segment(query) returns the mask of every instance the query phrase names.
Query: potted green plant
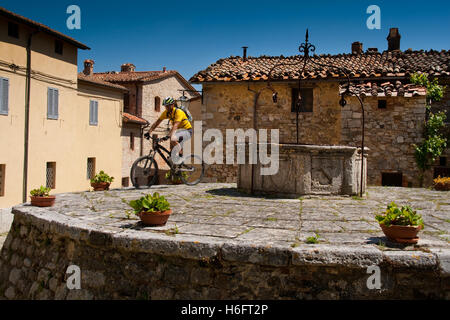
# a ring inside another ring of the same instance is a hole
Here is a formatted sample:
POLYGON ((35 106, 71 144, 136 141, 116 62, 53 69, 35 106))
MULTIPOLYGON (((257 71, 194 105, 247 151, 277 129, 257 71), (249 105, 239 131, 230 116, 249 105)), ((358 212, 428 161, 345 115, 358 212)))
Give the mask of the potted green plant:
POLYGON ((169 202, 162 196, 156 192, 157 193, 147 195, 137 200, 133 200, 128 203, 134 209, 134 213, 138 216, 145 225, 156 226, 162 226, 166 224, 169 217, 172 213, 169 202))
POLYGON ((420 230, 425 228, 422 217, 414 210, 409 206, 403 206, 400 208, 393 202, 387 206, 386 211, 382 214, 375 217, 387 238, 392 241, 400 243, 408 243, 413 244, 417 243, 419 239, 417 235, 420 230))
POLYGON ((186 178, 188 177, 188 174, 185 172, 181 172, 181 175, 180 177, 180 174, 176 175, 173 174, 171 170, 167 172, 165 176, 166 180, 169 180, 171 183, 172 184, 176 185, 181 184, 183 183, 181 179, 181 176, 182 176, 186 178))
POLYGON ((31 190, 30 193, 31 197, 31 204, 32 206, 45 207, 50 207, 54 205, 55 201, 55 196, 50 196, 49 194, 51 190, 50 188, 47 188, 43 186, 39 187, 41 188, 31 190))
POLYGON ((94 189, 94 191, 100 191, 109 190, 110 184, 114 181, 114 177, 111 177, 102 170, 92 179, 91 180, 91 185, 94 189))

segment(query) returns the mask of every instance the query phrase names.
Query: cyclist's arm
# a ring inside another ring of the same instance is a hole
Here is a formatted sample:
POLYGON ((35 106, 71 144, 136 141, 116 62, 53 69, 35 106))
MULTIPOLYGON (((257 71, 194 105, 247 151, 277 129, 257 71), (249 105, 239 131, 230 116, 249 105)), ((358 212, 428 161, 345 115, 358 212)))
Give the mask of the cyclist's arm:
POLYGON ((158 127, 162 121, 161 119, 158 119, 150 128, 148 132, 149 133, 150 133, 158 127))

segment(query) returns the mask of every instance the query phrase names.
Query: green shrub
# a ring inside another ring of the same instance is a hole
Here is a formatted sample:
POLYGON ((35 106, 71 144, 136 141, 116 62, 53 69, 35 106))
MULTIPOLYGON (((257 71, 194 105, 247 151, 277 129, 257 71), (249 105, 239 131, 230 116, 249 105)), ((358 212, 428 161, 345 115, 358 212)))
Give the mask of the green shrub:
POLYGON ((92 180, 91 178, 91 183, 112 183, 114 179, 114 177, 111 177, 103 171, 100 171, 92 180))
POLYGON ((38 189, 34 189, 30 191, 30 195, 36 197, 49 197, 49 194, 51 190, 50 188, 47 188, 43 186, 42 186, 38 189))
POLYGON ((170 205, 168 201, 164 197, 159 195, 159 193, 154 193, 153 195, 149 194, 137 200, 133 200, 128 203, 134 210, 134 212, 137 216, 141 211, 148 212, 161 212, 166 211, 170 209, 170 205))
POLYGON ((387 206, 387 210, 381 215, 376 215, 375 219, 380 223, 388 227, 392 225, 405 226, 420 226, 424 229, 424 224, 421 215, 417 214, 415 210, 414 210, 409 206, 403 206, 400 208, 396 207, 398 206, 393 202, 387 206))

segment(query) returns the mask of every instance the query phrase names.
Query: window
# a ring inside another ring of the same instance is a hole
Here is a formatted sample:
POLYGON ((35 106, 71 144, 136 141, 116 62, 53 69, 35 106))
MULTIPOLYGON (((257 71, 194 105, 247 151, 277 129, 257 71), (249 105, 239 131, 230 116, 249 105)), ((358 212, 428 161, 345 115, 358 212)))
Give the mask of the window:
POLYGON ((56 162, 47 162, 46 169, 46 187, 48 188, 55 189, 56 185, 56 162))
POLYGON ((9 87, 9 80, 5 78, 0 78, 0 114, 3 115, 8 115, 8 109, 9 87))
POLYGON ((55 53, 58 53, 56 54, 62 55, 63 53, 63 42, 60 40, 55 40, 55 53))
POLYGON ((385 100, 378 100, 378 109, 386 109, 387 107, 387 101, 385 100))
POLYGON ((129 93, 125 93, 124 96, 124 112, 130 113, 129 112, 129 93))
POLYGON ((135 139, 134 139, 135 137, 133 132, 130 132, 130 149, 133 150, 134 150, 135 146, 134 141, 135 143, 135 139))
POLYGON ((58 111, 59 97, 59 93, 58 89, 52 88, 48 88, 48 103, 47 118, 50 119, 58 119, 58 111))
POLYGON ((90 103, 89 123, 89 124, 94 126, 98 125, 98 101, 91 100, 90 103))
MULTIPOLYGON (((298 111, 301 112, 313 112, 313 89, 311 88, 304 88, 306 89, 301 89, 300 94, 302 100, 298 111)), ((292 91, 292 101, 291 112, 296 112, 298 107, 297 104, 299 96, 299 89, 297 88, 293 88, 292 91)))
POLYGON ((161 101, 159 97, 155 97, 155 110, 156 112, 160 112, 161 102, 161 101))
POLYGON ((382 186, 395 186, 402 187, 402 173, 400 172, 396 173, 382 173, 382 186))
POLYGON ((3 197, 5 193, 5 171, 6 165, 4 164, 0 164, 0 197, 3 197))
POLYGON ((12 22, 8 22, 8 36, 19 39, 19 25, 15 23, 12 22))
POLYGON ((88 158, 87 161, 87 179, 91 180, 92 179, 95 177, 95 170, 96 158, 88 158))

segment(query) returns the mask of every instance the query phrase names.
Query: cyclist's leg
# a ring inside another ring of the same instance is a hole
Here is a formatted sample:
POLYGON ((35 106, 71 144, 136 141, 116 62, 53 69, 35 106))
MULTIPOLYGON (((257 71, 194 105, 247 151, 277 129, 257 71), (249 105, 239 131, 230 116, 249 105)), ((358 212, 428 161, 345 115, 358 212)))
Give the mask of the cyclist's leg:
POLYGON ((179 164, 182 162, 183 154, 183 144, 187 141, 191 139, 191 130, 178 130, 175 134, 175 139, 170 141, 172 142, 173 141, 173 146, 171 155, 175 164, 179 164))

